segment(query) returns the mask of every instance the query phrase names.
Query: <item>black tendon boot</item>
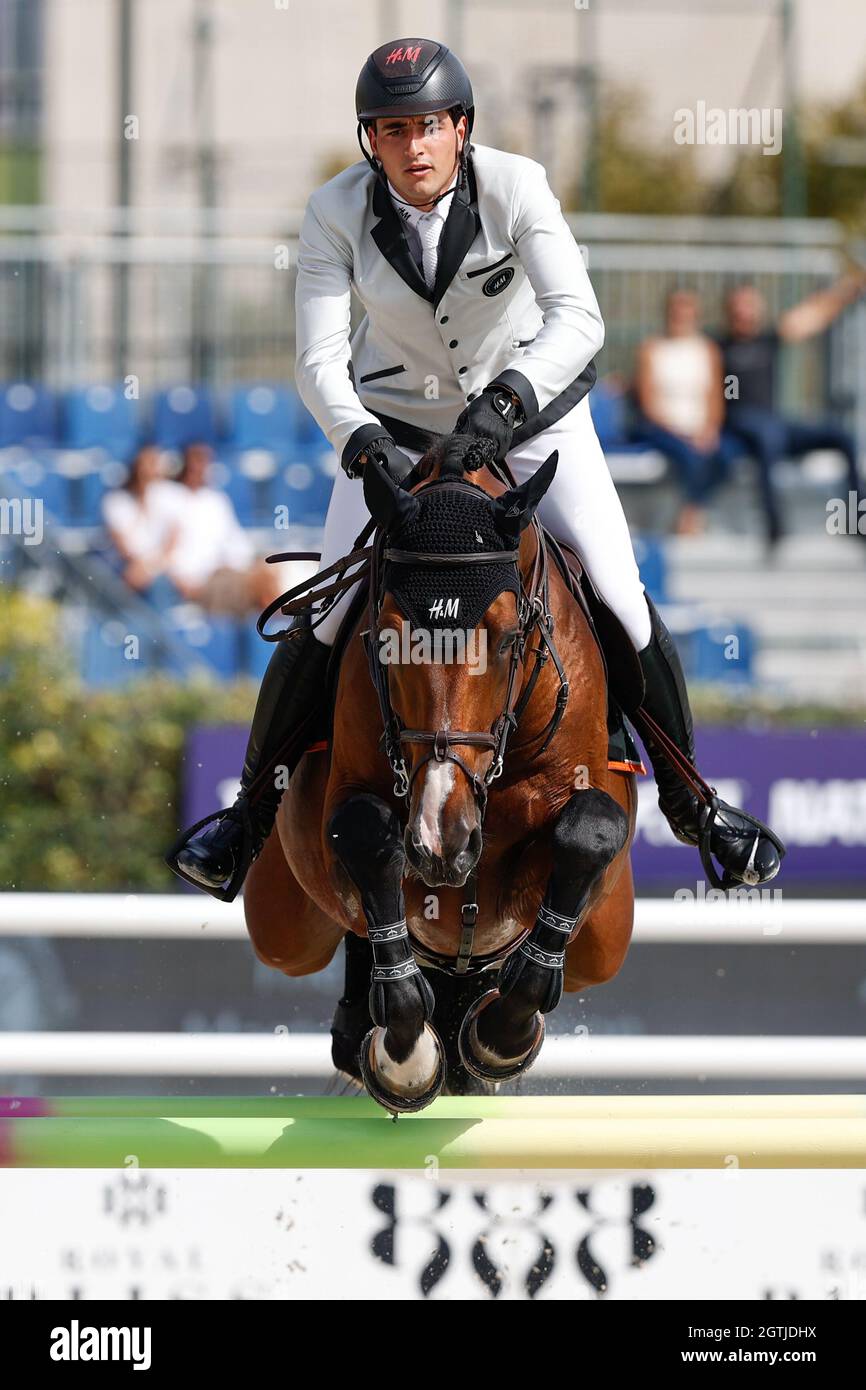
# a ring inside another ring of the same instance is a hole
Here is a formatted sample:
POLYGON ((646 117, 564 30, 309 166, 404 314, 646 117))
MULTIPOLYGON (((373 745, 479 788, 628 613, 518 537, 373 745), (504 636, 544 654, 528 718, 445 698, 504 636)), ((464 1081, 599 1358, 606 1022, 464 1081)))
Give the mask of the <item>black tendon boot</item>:
MULTIPOLYGON (((707 806, 684 781, 658 739, 640 719, 640 712, 634 717, 652 763, 659 794, 659 805, 678 840, 700 848, 704 865, 715 886, 728 887, 741 882, 755 887, 776 877, 786 847, 770 829, 754 817, 713 796, 714 805, 707 806), (725 873, 719 878, 710 859, 711 853, 723 867, 725 873)), ((646 597, 652 618, 652 637, 649 645, 638 654, 647 687, 641 711, 648 714, 692 765, 695 760, 693 726, 685 680, 674 641, 650 599, 646 597)))
POLYGON ((166 863, 183 878, 226 902, 236 897, 251 862, 257 857, 273 825, 285 782, 305 751, 304 727, 320 705, 325 687, 325 675, 331 648, 318 641, 309 627, 278 643, 266 670, 256 705, 241 778, 241 792, 232 807, 208 817, 181 836, 165 856, 166 863), (275 761, 277 773, 268 772, 275 761))
POLYGON ((345 961, 344 991, 337 1004, 331 1028, 332 1043, 331 1052, 333 1063, 336 1069, 360 1081, 361 1073, 358 1055, 362 1041, 373 1026, 369 1005, 373 956, 370 941, 348 930, 344 939, 345 961))

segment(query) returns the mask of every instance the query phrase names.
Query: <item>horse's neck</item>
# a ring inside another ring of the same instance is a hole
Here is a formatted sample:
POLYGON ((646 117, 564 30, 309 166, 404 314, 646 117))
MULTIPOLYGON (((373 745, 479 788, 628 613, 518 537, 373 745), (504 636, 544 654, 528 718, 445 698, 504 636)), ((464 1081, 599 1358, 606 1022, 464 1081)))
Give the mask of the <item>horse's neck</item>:
MULTIPOLYGON (((522 698, 533 675, 536 664, 535 652, 540 649, 547 657, 539 674, 513 739, 518 746, 527 744, 542 732, 553 713, 561 681, 549 650, 536 624, 532 630, 526 648, 520 694, 522 698)), ((567 677, 575 659, 574 649, 566 650, 564 639, 569 629, 566 619, 573 598, 548 550, 547 560, 549 611, 552 618, 552 639, 567 677)), ((524 589, 531 596, 531 585, 541 540, 536 528, 532 525, 521 539, 519 566, 524 589)))

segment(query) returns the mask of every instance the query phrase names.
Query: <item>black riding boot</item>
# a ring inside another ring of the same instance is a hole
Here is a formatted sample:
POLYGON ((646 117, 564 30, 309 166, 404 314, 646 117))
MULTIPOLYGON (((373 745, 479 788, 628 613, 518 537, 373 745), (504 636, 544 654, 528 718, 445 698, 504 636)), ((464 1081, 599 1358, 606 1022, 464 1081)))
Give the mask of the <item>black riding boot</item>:
MULTIPOLYGON (((772 831, 755 818, 719 799, 714 816, 684 782, 656 739, 635 718, 651 760, 659 794, 659 805, 677 838, 684 843, 698 846, 705 821, 710 821, 709 849, 725 870, 723 887, 739 881, 753 886, 770 881, 778 873, 785 847, 772 831)), ((692 764, 695 760, 693 725, 686 684, 675 643, 648 596, 653 634, 649 645, 638 654, 646 685, 643 708, 692 764)))
POLYGON ((277 644, 263 678, 252 723, 241 779, 241 791, 233 806, 186 832, 166 855, 166 863, 182 877, 223 900, 233 900, 252 861, 257 857, 273 825, 287 778, 298 764, 305 748, 302 726, 321 704, 331 648, 318 641, 309 628, 277 644), (256 779, 277 759, 278 772, 260 783, 256 779), (283 746, 296 732, 299 736, 284 751, 283 746))

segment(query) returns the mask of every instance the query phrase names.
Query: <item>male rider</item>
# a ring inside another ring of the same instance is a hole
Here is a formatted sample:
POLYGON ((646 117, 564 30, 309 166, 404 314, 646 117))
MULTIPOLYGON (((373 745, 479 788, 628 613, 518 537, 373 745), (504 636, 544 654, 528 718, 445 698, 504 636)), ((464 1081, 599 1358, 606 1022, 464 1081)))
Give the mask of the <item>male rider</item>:
MULTIPOLYGON (((519 484, 558 448, 559 468, 537 512, 543 526, 576 549, 602 600, 616 614, 637 649, 646 684, 644 708, 690 760, 694 759, 692 721, 682 671, 672 639, 643 590, 624 514, 591 421, 587 394, 595 378, 593 359, 603 344, 603 322, 581 255, 539 164, 527 158, 470 142, 475 110, 471 83, 459 59, 439 42, 413 38, 383 45, 367 59, 356 86, 358 137, 364 156, 311 195, 301 229, 296 294, 298 390, 341 460, 325 524, 321 569, 347 553, 367 518, 360 479, 366 460, 374 453, 400 481, 435 438, 453 431, 491 438, 519 484), (367 313, 350 337, 350 303, 354 289, 367 313)), ((256 857, 273 824, 283 780, 267 778, 265 796, 250 798, 250 785, 320 702, 329 651, 349 600, 342 597, 319 626, 277 645, 259 695, 236 804, 187 840, 168 862, 208 891, 236 891, 251 857, 256 857)), ((713 826, 711 844, 716 857, 736 878, 767 882, 780 868, 778 846, 744 813, 724 805, 713 826)), ((697 844, 700 806, 653 740, 646 739, 665 815, 680 840, 697 844)), ((280 761, 292 770, 301 754, 280 761)))

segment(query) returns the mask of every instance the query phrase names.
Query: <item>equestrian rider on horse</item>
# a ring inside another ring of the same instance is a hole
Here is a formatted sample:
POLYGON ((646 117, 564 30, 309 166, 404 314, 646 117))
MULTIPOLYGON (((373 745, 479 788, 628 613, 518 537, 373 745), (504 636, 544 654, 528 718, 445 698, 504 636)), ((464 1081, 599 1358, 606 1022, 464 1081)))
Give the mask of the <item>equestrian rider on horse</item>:
MULTIPOLYGON (((357 132, 364 157, 315 191, 308 203, 300 236, 296 292, 297 382, 301 397, 341 459, 325 525, 320 569, 348 553, 366 518, 359 476, 371 452, 401 481, 436 437, 453 432, 490 437, 520 483, 557 448, 561 464, 537 514, 544 527, 578 553, 602 601, 616 614, 639 655, 646 690, 643 707, 689 760, 694 761, 692 720, 683 673, 672 638, 642 586, 624 514, 591 420, 588 397, 605 331, 584 262, 540 164, 526 157, 470 143, 475 110, 468 75, 456 55, 434 40, 406 39, 379 47, 366 61, 356 88, 357 132), (367 313, 350 340, 351 290, 367 313), (362 126, 368 134, 372 155, 363 148, 362 126)), ((277 644, 261 686, 236 803, 169 855, 168 863, 208 891, 215 891, 258 854, 273 825, 286 772, 253 801, 247 790, 302 721, 321 703, 328 656, 352 592, 333 605, 324 622, 277 644)), ((777 841, 746 814, 721 803, 711 830, 711 850, 733 879, 762 884, 779 872, 780 856, 777 841)), ((698 844, 701 805, 656 742, 645 736, 664 813, 679 840, 698 844)))

